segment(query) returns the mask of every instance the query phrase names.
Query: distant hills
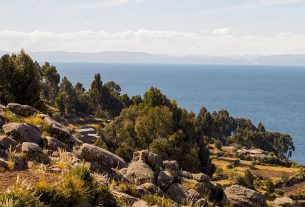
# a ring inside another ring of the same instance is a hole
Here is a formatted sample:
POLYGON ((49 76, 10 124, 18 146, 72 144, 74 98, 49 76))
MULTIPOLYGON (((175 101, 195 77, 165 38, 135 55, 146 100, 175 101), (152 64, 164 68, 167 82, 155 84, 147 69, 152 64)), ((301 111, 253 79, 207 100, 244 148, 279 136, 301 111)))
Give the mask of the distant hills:
MULTIPOLYGON (((305 66, 305 54, 280 55, 262 56, 173 56, 158 54, 153 54, 141 52, 123 52, 119 51, 109 52, 87 53, 75 52, 68 52, 57 51, 53 52, 29 52, 30 55, 36 60, 40 62, 48 61, 49 62, 89 62, 112 63, 139 63, 143 64, 147 63, 160 64, 215 64, 238 65, 298 65, 305 66)), ((0 52, 0 55, 7 53, 8 52, 0 52)))

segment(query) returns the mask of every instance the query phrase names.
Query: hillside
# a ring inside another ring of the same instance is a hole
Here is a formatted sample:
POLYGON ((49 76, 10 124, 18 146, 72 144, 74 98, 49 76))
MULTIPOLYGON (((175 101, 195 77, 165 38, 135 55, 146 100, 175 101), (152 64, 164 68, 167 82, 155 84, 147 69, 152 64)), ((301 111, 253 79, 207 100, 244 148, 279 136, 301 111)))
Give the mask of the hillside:
POLYGON ((76 127, 76 117, 65 117, 65 126, 50 117, 29 106, 14 104, 9 104, 5 106, 1 105, 0 113, 2 133, 0 137, 1 157, 0 192, 1 190, 0 202, 3 206, 5 202, 20 202, 22 206, 136 206, 175 206, 179 205, 192 206, 221 206, 225 205, 244 206, 265 206, 265 198, 269 197, 267 203, 271 205, 275 198, 281 196, 289 196, 298 200, 302 198, 304 188, 302 184, 305 180, 303 167, 296 165, 289 167, 250 161, 237 155, 237 149, 231 146, 222 147, 214 144, 209 145, 212 153, 212 161, 217 167, 216 173, 211 177, 202 173, 190 173, 182 170, 176 161, 163 160, 156 154, 146 151, 134 152, 132 161, 128 164, 120 157, 104 149, 85 142, 88 135, 77 129, 92 126, 97 126, 105 121, 101 120, 97 121, 91 117, 83 118, 76 127), (233 195, 236 190, 243 192, 238 199, 233 195), (255 189, 263 194, 256 193, 248 188, 255 189), (59 204, 57 199, 62 199, 59 204))

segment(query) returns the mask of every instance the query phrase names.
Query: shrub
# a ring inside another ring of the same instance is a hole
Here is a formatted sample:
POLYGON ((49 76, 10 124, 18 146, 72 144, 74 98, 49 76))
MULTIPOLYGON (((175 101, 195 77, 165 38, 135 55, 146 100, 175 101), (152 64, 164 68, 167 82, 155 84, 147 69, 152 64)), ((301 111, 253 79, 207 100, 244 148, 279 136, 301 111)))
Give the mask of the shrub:
POLYGON ((232 163, 226 167, 229 169, 232 169, 239 166, 240 164, 240 160, 234 160, 233 163, 232 163))
POLYGON ((216 180, 228 179, 228 175, 226 174, 222 168, 216 168, 215 174, 213 175, 213 179, 216 180))
POLYGON ((161 207, 171 207, 173 206, 173 202, 169 199, 162 197, 157 196, 159 195, 145 195, 142 199, 147 202, 149 206, 157 205, 161 207))

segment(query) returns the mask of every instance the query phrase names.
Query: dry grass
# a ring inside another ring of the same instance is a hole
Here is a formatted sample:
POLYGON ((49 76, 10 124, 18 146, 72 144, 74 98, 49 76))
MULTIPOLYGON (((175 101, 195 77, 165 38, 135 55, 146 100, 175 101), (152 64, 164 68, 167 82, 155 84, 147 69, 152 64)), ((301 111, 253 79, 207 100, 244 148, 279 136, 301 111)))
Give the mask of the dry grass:
POLYGON ((13 148, 10 146, 8 150, 8 157, 7 161, 8 169, 11 171, 13 171, 15 167, 15 161, 16 151, 11 149, 13 148))

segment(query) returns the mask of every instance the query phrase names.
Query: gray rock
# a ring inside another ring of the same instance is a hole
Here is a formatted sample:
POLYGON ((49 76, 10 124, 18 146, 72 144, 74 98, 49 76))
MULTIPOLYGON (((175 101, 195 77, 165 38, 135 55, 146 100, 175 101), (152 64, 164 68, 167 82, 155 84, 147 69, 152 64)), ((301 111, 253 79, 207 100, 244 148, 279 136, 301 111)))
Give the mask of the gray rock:
POLYGON ((7 123, 8 122, 7 118, 3 116, 0 114, 0 127, 1 127, 7 123))
POLYGON ((173 161, 165 160, 164 162, 163 160, 162 166, 163 164, 163 168, 168 169, 172 171, 178 171, 179 169, 179 165, 177 161, 173 161))
POLYGON ((127 167, 127 163, 120 157, 102 148, 90 144, 84 143, 80 148, 77 154, 86 161, 92 163, 97 163, 105 167, 110 169, 113 168, 122 168, 127 167))
POLYGON ((15 164, 14 169, 17 170, 23 170, 27 169, 27 164, 26 160, 23 156, 19 155, 16 155, 15 158, 15 164))
POLYGON ((0 148, 0 157, 5 158, 7 157, 7 151, 3 149, 0 148))
POLYGON ((170 186, 167 190, 166 193, 171 199, 179 204, 182 204, 187 201, 187 197, 186 192, 187 190, 182 185, 178 183, 175 183, 171 185, 170 186))
POLYGON ((160 171, 159 170, 162 166, 162 160, 160 156, 154 153, 150 152, 147 150, 144 150, 140 151, 134 152, 133 156, 133 160, 131 161, 137 161, 142 160, 146 163, 156 172, 160 171))
POLYGON ((37 144, 28 142, 23 142, 21 146, 21 151, 26 154, 26 158, 29 160, 34 161, 38 161, 36 162, 48 164, 50 161, 49 157, 43 153, 43 151, 37 144))
POLYGON ((297 205, 291 198, 285 197, 279 197, 281 198, 276 198, 273 202, 273 207, 297 207, 297 205))
POLYGON ((39 111, 32 107, 27 105, 22 105, 15 103, 9 103, 6 108, 12 112, 19 116, 26 117, 32 116, 38 113, 39 113, 39 111))
POLYGON ((7 136, 3 135, 0 135, 0 148, 5 149, 6 149, 6 150, 10 148, 11 145, 12 149, 15 149, 18 144, 15 140, 12 139, 7 136))
POLYGON ((204 199, 203 198, 198 200, 195 202, 195 207, 208 207, 208 202, 204 199))
POLYGON ((71 152, 72 150, 72 148, 66 144, 52 137, 48 136, 47 137, 43 139, 44 143, 44 147, 45 147, 49 150, 53 151, 57 151, 58 149, 62 149, 66 151, 71 152))
POLYGON ((196 201, 200 199, 200 195, 197 191, 193 189, 189 189, 185 194, 186 194, 187 200, 189 202, 195 203, 196 201))
POLYGON ((148 203, 146 201, 140 200, 135 202, 134 202, 132 206, 133 207, 149 207, 148 203))
POLYGON ((189 179, 193 179, 193 175, 189 172, 185 171, 182 171, 181 174, 182 177, 185 178, 189 179))
POLYGON ((8 168, 8 164, 7 163, 4 159, 0 158, 0 169, 7 169, 8 168))
POLYGON ((154 184, 152 183, 145 183, 141 185, 140 186, 140 187, 148 191, 153 194, 156 194, 160 196, 164 196, 164 192, 158 187, 154 184))
POLYGON ((261 193, 255 191, 238 185, 233 185, 229 187, 228 187, 225 189, 225 193, 227 197, 231 204, 235 207, 267 207, 266 201, 264 197, 261 193))
POLYGON ((175 180, 175 179, 171 174, 169 171, 165 170, 166 171, 160 171, 157 177, 157 181, 156 182, 157 184, 160 188, 165 189, 169 187, 175 180))
POLYGON ((0 112, 3 111, 5 111, 6 110, 6 106, 5 106, 1 104, 0 105, 0 112))
POLYGON ((138 201, 138 199, 125 193, 120 192, 115 190, 113 190, 110 192, 116 196, 114 197, 116 197, 120 200, 124 201, 125 203, 130 205, 131 206, 134 202, 138 201))
POLYGON ((7 124, 2 127, 4 132, 7 136, 11 136, 15 141, 20 142, 30 142, 38 144, 40 144, 41 140, 40 132, 34 127, 30 125, 22 123, 11 123, 7 124))
POLYGON ((197 173, 199 174, 192 174, 192 178, 200 182, 209 182, 210 181, 210 177, 208 175, 201 173, 197 173))
POLYGON ((56 121, 49 116, 42 114, 39 115, 39 116, 44 119, 48 126, 48 131, 52 136, 71 147, 75 145, 81 145, 82 143, 83 142, 73 137, 68 129, 61 124, 56 121))
POLYGON ((154 173, 153 171, 148 164, 146 164, 143 160, 139 160, 130 163, 127 169, 124 169, 120 171, 123 176, 127 179, 131 181, 132 183, 141 185, 148 182, 149 183, 154 183, 154 173))
POLYGON ((179 169, 179 165, 177 161, 173 161, 165 160, 162 164, 164 169, 168 170, 175 179, 177 181, 179 180, 182 175, 182 171, 179 169))

